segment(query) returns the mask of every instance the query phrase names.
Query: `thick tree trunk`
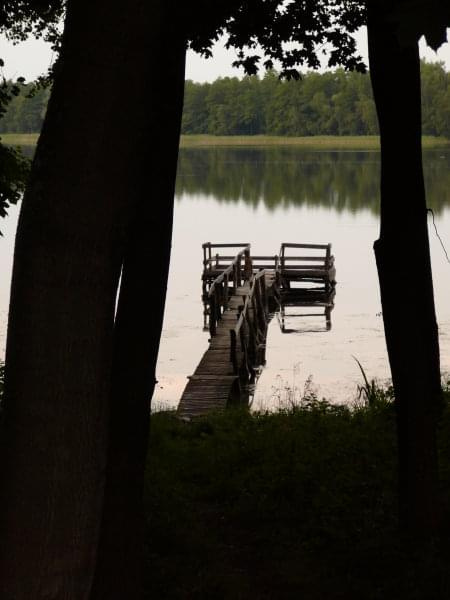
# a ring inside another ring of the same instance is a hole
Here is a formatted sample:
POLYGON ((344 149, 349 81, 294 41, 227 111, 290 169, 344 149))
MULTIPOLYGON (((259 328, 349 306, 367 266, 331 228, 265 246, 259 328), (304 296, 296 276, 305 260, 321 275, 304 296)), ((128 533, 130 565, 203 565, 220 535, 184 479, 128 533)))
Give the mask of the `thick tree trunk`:
MULTIPOLYGON (((154 67, 164 60, 153 34, 163 25, 160 4, 134 1, 119 5, 102 0, 69 2, 61 61, 33 166, 30 184, 24 199, 17 235, 6 358, 6 394, 2 441, 0 517, 0 597, 20 600, 59 598, 82 600, 90 597, 96 557, 102 510, 107 452, 108 416, 112 377, 112 363, 120 360, 118 353, 113 360, 114 317, 116 294, 125 251, 133 263, 133 249, 127 245, 130 228, 138 218, 140 207, 151 179, 152 160, 156 152, 152 145, 153 124, 161 118, 147 107, 154 67)), ((130 277, 125 266, 124 282, 130 277)))
POLYGON ((142 198, 128 238, 114 331, 114 361, 111 398, 110 433, 105 502, 93 599, 130 600, 142 597, 143 534, 145 526, 143 511, 143 487, 151 400, 155 383, 155 370, 163 319, 171 245, 174 191, 182 113, 185 65, 185 41, 180 35, 161 42, 161 48, 165 48, 166 63, 159 66, 159 71, 153 75, 158 82, 158 89, 149 100, 149 110, 159 118, 152 134, 151 178, 148 183, 148 193, 142 198))
POLYGON ((396 399, 399 453, 399 482, 400 522, 403 532, 417 538, 428 538, 433 535, 438 521, 437 482, 436 423, 441 404, 440 369, 438 334, 434 304, 421 150, 420 65, 417 43, 404 47, 400 45, 390 22, 375 8, 376 1, 369 8, 368 26, 370 71, 379 120, 381 140, 381 222, 380 237, 374 244, 379 277, 386 340, 396 399))

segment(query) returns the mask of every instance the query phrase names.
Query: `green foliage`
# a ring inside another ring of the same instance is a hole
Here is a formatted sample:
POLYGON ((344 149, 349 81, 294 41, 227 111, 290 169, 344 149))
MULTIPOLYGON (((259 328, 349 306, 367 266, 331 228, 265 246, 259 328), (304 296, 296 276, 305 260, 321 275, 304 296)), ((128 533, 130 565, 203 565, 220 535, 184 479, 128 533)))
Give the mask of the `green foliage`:
POLYGON ((49 88, 38 87, 36 83, 22 84, 17 89, 17 93, 10 99, 7 110, 0 121, 0 133, 31 133, 40 132, 45 115, 50 92, 49 88))
POLYGON ((181 15, 187 34, 189 48, 206 56, 212 56, 211 46, 223 33, 228 35, 226 46, 238 50, 238 58, 233 65, 243 67, 247 74, 252 75, 257 73, 262 62, 267 70, 280 63, 282 76, 288 79, 299 77, 297 67, 302 64, 312 68, 319 68, 324 46, 327 50, 329 67, 340 65, 347 69, 365 71, 365 66, 361 57, 357 55, 355 41, 351 34, 365 23, 365 3, 361 0, 305 0, 301 2, 282 2, 278 0, 217 0, 213 5, 205 0, 185 3, 181 15))
MULTIPOLYGON (((318 73, 310 72, 303 75, 301 81, 281 81, 275 71, 268 71, 263 77, 221 78, 212 83, 186 82, 182 132, 188 134, 237 135, 315 136, 326 135, 374 135, 379 132, 369 76, 339 69, 333 72, 318 73)), ((445 71, 443 64, 422 62, 423 134, 450 137, 450 73, 445 71)), ((16 86, 17 94, 11 97, 8 110, 0 122, 0 132, 32 133, 40 131, 50 93, 48 88, 37 87, 33 84, 16 86)))
POLYGON ((6 0, 1 3, 0 8, 0 32, 10 40, 16 42, 24 41, 31 36, 38 38, 42 38, 53 44, 54 50, 58 45, 61 34, 58 27, 65 12, 66 0, 6 0))
POLYGON ((430 135, 438 135, 450 138, 450 73, 446 72, 442 63, 428 63, 423 61, 421 65, 422 87, 422 111, 423 131, 427 131, 430 135))
MULTIPOLYGON (((333 72, 317 73, 311 72, 304 74, 300 81, 281 81, 276 72, 268 71, 262 79, 256 77, 232 78, 220 78, 212 83, 202 83, 186 82, 184 110, 182 132, 186 134, 309 136, 328 135, 374 135, 378 133, 378 125, 369 76, 340 69, 333 72)), ((441 63, 424 63, 422 65, 423 108, 423 134, 450 137, 450 76, 441 63)))
POLYGON ((5 146, 0 143, 0 218, 6 216, 9 206, 17 203, 21 197, 24 191, 28 176, 30 163, 28 159, 23 156, 20 150, 5 146))
MULTIPOLYGON (((29 161, 23 156, 19 150, 4 146, 0 141, 0 218, 6 216, 9 206, 18 202, 24 190, 29 170, 29 161)), ((19 97, 23 83, 23 79, 19 78, 16 83, 6 81, 4 77, 0 84, 0 123, 7 110, 7 106, 19 97)), ((0 70, 3 65, 3 61, 0 58, 0 70)))
POLYGON ((394 390, 392 384, 387 388, 381 387, 375 379, 369 381, 367 376, 363 367, 357 358, 353 357, 356 362, 357 363, 363 377, 364 382, 362 385, 358 385, 358 398, 364 398, 368 406, 373 407, 383 407, 390 406, 394 400, 394 390))
MULTIPOLYGON (((147 597, 188 598, 343 598, 377 600, 384 598, 446 599, 450 578, 445 553, 450 550, 447 525, 442 530, 442 554, 434 547, 412 556, 400 546, 397 529, 397 483, 395 415, 392 404, 383 407, 363 405, 353 409, 310 397, 309 403, 275 413, 251 414, 245 411, 231 411, 211 416, 188 424, 178 421, 173 413, 153 414, 151 421, 150 451, 146 479, 147 548, 147 597)), ((441 487, 444 499, 450 497, 450 414, 447 408, 440 424, 441 487)))
MULTIPOLYGON (((42 38, 51 44, 52 49, 58 53, 60 47, 61 35, 59 25, 65 12, 65 0, 9 0, 0 4, 0 34, 5 36, 9 40, 16 43, 25 40, 29 37, 42 38)), ((30 162, 17 150, 5 147, 0 141, 0 218, 6 216, 8 207, 18 202, 25 188, 29 170, 30 162)), ((38 110, 39 115, 32 115, 36 108, 36 103, 24 104, 24 92, 27 88, 22 77, 17 78, 17 83, 9 82, 2 76, 0 86, 0 132, 8 131, 7 127, 1 127, 9 104, 13 106, 12 112, 8 112, 9 118, 17 111, 17 107, 21 105, 21 127, 27 127, 26 131, 40 131, 45 107, 38 110)), ((49 84, 53 76, 53 64, 47 74, 39 77, 33 88, 43 88, 49 84)), ((0 56, 0 72, 5 63, 0 56)), ((33 89, 28 88, 28 95, 33 89)), ((12 122, 8 126, 14 126, 12 122)))

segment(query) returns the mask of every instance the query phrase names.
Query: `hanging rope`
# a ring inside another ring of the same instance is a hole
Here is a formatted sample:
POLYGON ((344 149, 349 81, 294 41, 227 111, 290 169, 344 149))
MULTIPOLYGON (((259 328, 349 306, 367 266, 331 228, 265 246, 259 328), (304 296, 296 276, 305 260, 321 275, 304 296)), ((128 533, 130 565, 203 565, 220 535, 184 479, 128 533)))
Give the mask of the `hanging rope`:
POLYGON ((446 249, 442 240, 438 232, 437 227, 435 222, 435 218, 433 210, 431 208, 427 208, 427 212, 431 213, 433 225, 435 230, 436 235, 440 243, 445 254, 446 259, 449 264, 450 264, 450 259, 446 249))

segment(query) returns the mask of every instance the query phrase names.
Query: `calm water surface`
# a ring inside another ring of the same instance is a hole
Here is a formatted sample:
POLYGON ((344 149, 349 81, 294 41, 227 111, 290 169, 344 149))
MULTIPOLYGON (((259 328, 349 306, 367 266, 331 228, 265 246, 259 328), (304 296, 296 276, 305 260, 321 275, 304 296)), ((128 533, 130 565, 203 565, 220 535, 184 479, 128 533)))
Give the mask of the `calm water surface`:
MULTIPOLYGON (((337 280, 335 307, 332 313, 332 330, 326 333, 323 318, 291 319, 287 324, 300 332, 282 334, 276 318, 271 322, 268 335, 267 364, 259 380, 254 404, 258 407, 270 407, 286 401, 293 387, 300 395, 310 375, 317 393, 337 401, 345 401, 355 397, 357 383, 362 380, 353 355, 363 364, 368 376, 384 381, 389 376, 376 271, 372 245, 378 234, 378 185, 380 158, 379 152, 307 152, 290 148, 250 149, 221 149, 184 149, 180 158, 173 241, 173 250, 166 315, 158 371, 159 382, 155 402, 174 405, 207 346, 208 334, 202 331, 201 281, 201 244, 206 241, 219 242, 250 242, 254 254, 276 254, 281 242, 320 243, 331 242, 336 260, 337 280)), ((450 249, 450 151, 427 151, 424 158, 429 205, 433 208, 441 237, 450 249)), ((449 370, 450 352, 450 269, 430 223, 430 233, 442 356, 442 370, 449 370)))
MULTIPOLYGON (((187 375, 192 374, 208 344, 208 334, 202 331, 203 322, 201 298, 202 242, 250 242, 254 254, 276 254, 281 242, 314 243, 332 243, 337 267, 337 284, 331 331, 325 331, 324 318, 292 319, 286 324, 296 332, 283 335, 276 319, 271 322, 268 335, 267 364, 259 380, 254 405, 259 408, 276 406, 286 401, 293 388, 299 396, 310 376, 318 394, 336 401, 346 401, 356 397, 356 384, 362 380, 353 355, 362 363, 369 377, 385 381, 389 374, 384 338, 376 271, 372 245, 378 234, 378 182, 380 157, 378 152, 307 152, 292 148, 216 149, 185 149, 181 152, 177 185, 172 257, 165 319, 158 366, 158 383, 153 406, 176 406, 185 384, 187 375)), ((425 152, 424 161, 429 206, 433 208, 439 232, 446 246, 450 249, 450 149, 425 152)), ((430 220, 430 235, 443 371, 450 371, 450 266, 436 237, 430 220)), ((10 219, 1 223, 5 236, 0 239, 0 357, 4 354, 7 306, 14 231, 17 211, 13 208, 10 219)), ((398 261, 407 249, 399 249, 398 261)), ((413 293, 415 282, 411 282, 409 293, 413 293)))

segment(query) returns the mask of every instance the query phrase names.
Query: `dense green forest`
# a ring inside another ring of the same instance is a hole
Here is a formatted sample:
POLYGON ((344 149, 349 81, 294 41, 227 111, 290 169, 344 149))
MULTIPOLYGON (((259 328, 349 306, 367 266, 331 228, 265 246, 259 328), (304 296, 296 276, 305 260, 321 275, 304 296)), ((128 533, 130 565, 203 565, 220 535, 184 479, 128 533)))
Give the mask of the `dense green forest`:
MULTIPOLYGON (((217 79, 214 83, 201 84, 190 81, 186 83, 185 103, 182 132, 186 134, 206 133, 216 135, 254 135, 258 134, 299 136, 322 135, 373 135, 378 133, 377 122, 369 75, 365 75, 340 69, 333 72, 318 73, 314 72, 306 73, 300 81, 280 81, 275 72, 269 72, 261 79, 254 77, 217 79)), ((440 63, 428 63, 422 62, 423 101, 423 134, 450 137, 450 75, 440 63)))
POLYGON ((0 133, 14 132, 27 133, 32 133, 39 132, 42 126, 50 93, 50 89, 35 89, 35 85, 31 83, 21 85, 21 90, 20 94, 14 97, 9 105, 6 113, 0 120, 0 133))
MULTIPOLYGON (((186 82, 184 112, 182 130, 183 134, 308 136, 315 135, 373 135, 378 133, 376 117, 369 76, 340 69, 323 73, 311 72, 304 74, 300 81, 280 81, 275 71, 267 72, 264 77, 220 78, 211 83, 186 82)), ((422 62, 423 134, 450 137, 450 73, 446 72, 442 63, 430 63, 422 62)), ((31 98, 26 98, 32 88, 31 84, 23 86, 22 93, 13 100, 6 115, 0 122, 0 132, 38 132, 41 127, 49 94, 49 90, 40 90, 31 98)))

